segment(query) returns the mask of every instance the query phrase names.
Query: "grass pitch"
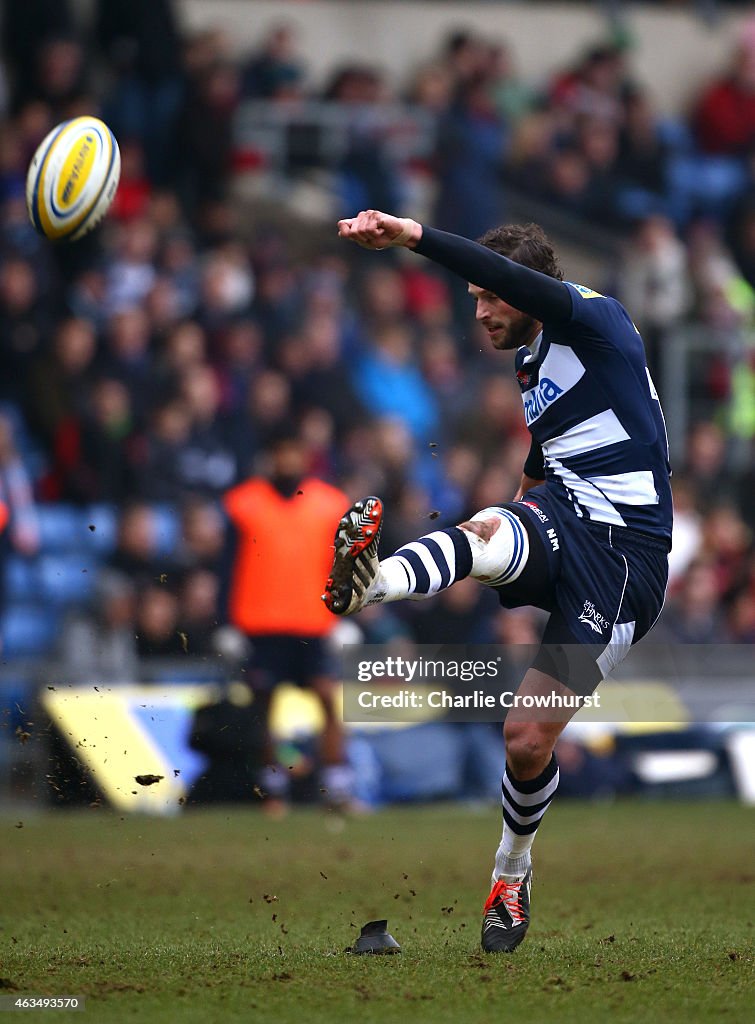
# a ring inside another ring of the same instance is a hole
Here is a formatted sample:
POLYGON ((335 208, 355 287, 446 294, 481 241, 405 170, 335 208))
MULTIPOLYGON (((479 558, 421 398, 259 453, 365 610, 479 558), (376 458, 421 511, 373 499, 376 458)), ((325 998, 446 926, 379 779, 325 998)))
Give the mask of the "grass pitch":
MULTIPOLYGON (((526 942, 513 956, 485 956, 478 950, 480 914, 500 827, 499 811, 446 806, 392 810, 344 824, 321 811, 298 812, 275 823, 254 811, 192 812, 176 820, 126 819, 97 810, 0 820, 0 975, 3 995, 86 995, 88 1019, 96 1021, 195 1022, 410 1022, 523 1021, 527 1024, 584 1022, 743 1022, 753 1020, 755 969, 755 811, 727 803, 623 803, 609 806, 557 803, 549 811, 535 848, 532 925, 526 942), (365 921, 385 917, 404 952, 394 957, 352 957, 343 953, 365 921)), ((58 1020, 64 1011, 26 1012, 22 1019, 58 1020)))

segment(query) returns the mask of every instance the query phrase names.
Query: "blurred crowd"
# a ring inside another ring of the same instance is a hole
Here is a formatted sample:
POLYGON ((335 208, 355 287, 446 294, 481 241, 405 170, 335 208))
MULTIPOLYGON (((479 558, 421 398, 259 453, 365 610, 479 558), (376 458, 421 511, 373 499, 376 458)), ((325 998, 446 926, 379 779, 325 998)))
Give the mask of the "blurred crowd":
MULTIPOLYGON (((431 190, 435 225, 472 237, 505 218, 512 188, 580 222, 601 223, 624 254, 613 280, 588 282, 623 298, 645 337, 655 371, 672 330, 685 322, 702 323, 716 343, 691 376, 693 421, 683 463, 674 458, 676 517, 670 598, 657 630, 683 643, 755 641, 755 479, 750 452, 755 425, 755 361, 751 342, 755 299, 755 24, 746 26, 731 63, 677 118, 662 117, 632 72, 629 40, 614 37, 592 46, 547 82, 523 73, 506 44, 460 30, 406 82, 390 81, 377 66, 336 67, 324 89, 314 90, 292 26, 275 26, 252 53, 236 59, 222 31, 183 35, 171 0, 97 0, 87 36, 66 0, 27 0, 5 6, 0 134, 0 495, 10 514, 3 537, 6 559, 34 560, 40 551, 40 514, 51 503, 115 508, 118 528, 88 603, 73 603, 58 644, 69 672, 137 664, 140 657, 212 656, 225 623, 230 560, 222 495, 252 474, 266 473, 268 446, 294 425, 306 450, 307 473, 339 486, 350 497, 379 492, 388 506, 384 550, 513 496, 528 447, 518 390, 507 361, 491 351, 462 293, 429 263, 388 253, 376 258, 328 241, 309 224, 294 232, 244 215, 233 185, 260 162, 234 128, 247 100, 282 105, 316 99, 359 112, 349 145, 329 168, 335 211, 354 213, 354 204, 409 212, 419 179, 431 190), (24 186, 27 163, 43 135, 62 118, 97 111, 120 139, 123 179, 106 227, 75 245, 51 246, 35 235, 25 213, 24 186), (432 150, 422 162, 396 160, 368 112, 391 102, 422 109, 433 121, 432 150), (179 525, 177 541, 166 555, 156 526, 167 509, 179 525)), ((532 610, 503 611, 485 589, 465 581, 428 604, 372 608, 357 625, 367 640, 536 643, 542 621, 532 610)), ((297 139, 295 175, 317 161, 307 137, 297 139)))

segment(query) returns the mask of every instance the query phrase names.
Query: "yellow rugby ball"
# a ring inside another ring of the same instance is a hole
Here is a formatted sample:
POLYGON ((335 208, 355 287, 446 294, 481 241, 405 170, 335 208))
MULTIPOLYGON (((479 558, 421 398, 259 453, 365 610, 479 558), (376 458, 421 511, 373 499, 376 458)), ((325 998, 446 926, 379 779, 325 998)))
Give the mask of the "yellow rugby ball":
POLYGON ((29 215, 36 230, 51 240, 77 240, 94 228, 104 217, 114 197, 120 177, 120 153, 114 135, 102 120, 90 116, 82 116, 59 124, 47 135, 38 148, 29 166, 26 182, 26 198, 29 215))

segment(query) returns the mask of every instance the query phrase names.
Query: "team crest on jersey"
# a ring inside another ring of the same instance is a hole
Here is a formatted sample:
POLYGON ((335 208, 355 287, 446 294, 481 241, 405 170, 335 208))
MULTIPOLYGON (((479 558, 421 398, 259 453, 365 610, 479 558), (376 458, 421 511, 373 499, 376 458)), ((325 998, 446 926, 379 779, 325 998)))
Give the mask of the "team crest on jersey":
POLYGON ((588 624, 592 630, 601 635, 603 634, 606 628, 610 626, 609 620, 607 619, 597 610, 592 602, 585 600, 583 611, 579 617, 579 621, 588 624))
POLYGON ((527 390, 533 386, 537 378, 537 369, 529 372, 524 366, 516 371, 517 380, 522 390, 527 390))

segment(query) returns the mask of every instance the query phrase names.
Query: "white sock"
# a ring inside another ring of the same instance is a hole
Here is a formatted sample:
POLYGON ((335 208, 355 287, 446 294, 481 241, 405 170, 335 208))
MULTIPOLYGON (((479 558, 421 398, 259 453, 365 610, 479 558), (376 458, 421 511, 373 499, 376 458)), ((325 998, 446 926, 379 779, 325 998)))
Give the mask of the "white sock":
POLYGON ((508 826, 504 826, 502 839, 495 857, 495 865, 492 878, 492 886, 499 878, 503 877, 510 881, 520 879, 527 871, 531 863, 531 856, 530 851, 534 838, 534 834, 530 836, 518 836, 511 831, 508 826))
POLYGON ((367 603, 386 603, 401 600, 411 596, 409 578, 401 560, 395 556, 390 556, 380 562, 378 572, 368 591, 367 603))
POLYGON ((504 823, 501 841, 495 859, 493 883, 502 876, 511 881, 521 879, 530 865, 530 851, 539 825, 557 790, 559 777, 557 758, 553 755, 544 770, 535 779, 523 781, 515 778, 507 763, 502 780, 502 806, 504 823))

